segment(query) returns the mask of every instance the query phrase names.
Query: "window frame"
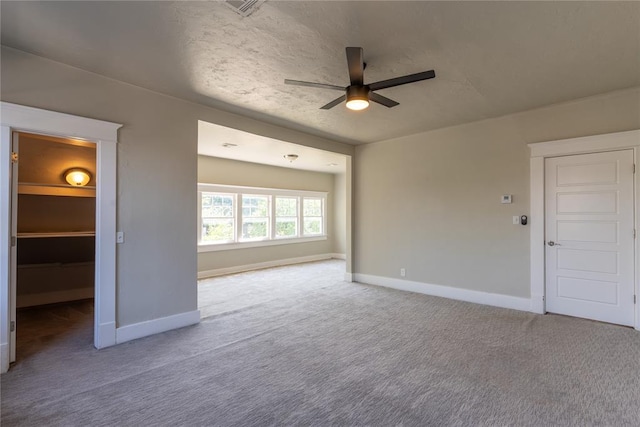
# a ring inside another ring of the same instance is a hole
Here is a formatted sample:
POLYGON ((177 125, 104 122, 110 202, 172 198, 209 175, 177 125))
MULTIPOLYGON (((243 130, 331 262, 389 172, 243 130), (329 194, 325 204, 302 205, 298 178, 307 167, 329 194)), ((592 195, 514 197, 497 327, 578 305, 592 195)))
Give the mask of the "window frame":
MULTIPOLYGON (((212 242, 203 242, 202 244, 206 245, 217 244, 215 245, 232 243, 238 238, 235 234, 237 229, 237 213, 238 215, 237 206, 238 202, 236 197, 233 193, 229 193, 215 192, 207 190, 198 190, 198 233, 197 238, 200 245, 201 240, 204 221, 202 214, 202 193, 207 193, 215 195, 230 196, 232 200, 232 204, 233 216, 229 218, 232 220, 233 226, 233 239, 224 241, 212 242)), ((223 217, 214 217, 217 218, 225 218, 223 217)))
POLYGON ((327 240, 327 208, 328 192, 252 187, 198 183, 197 191, 198 211, 198 224, 197 244, 198 252, 207 252, 266 246, 291 244, 327 240), (235 204, 234 209, 234 242, 201 242, 202 218, 202 192, 220 194, 232 196, 235 204), (242 196, 268 196, 268 238, 260 240, 242 240, 242 226, 243 222, 242 209, 242 196), (297 198, 297 235, 293 237, 276 237, 276 197, 297 198), (322 211, 322 233, 317 235, 304 235, 304 218, 303 205, 305 197, 317 198, 321 199, 322 211))
POLYGON ((297 238, 304 237, 301 233, 300 221, 302 220, 301 203, 303 196, 286 195, 278 194, 273 196, 273 206, 274 204, 273 213, 272 224, 273 230, 272 237, 274 240, 293 239, 297 238), (277 216, 277 198, 288 199, 296 199, 296 215, 294 216, 286 215, 288 216, 277 216), (278 236, 277 233, 278 232, 277 227, 278 218, 295 218, 296 222, 295 233, 297 233, 293 236, 278 236))

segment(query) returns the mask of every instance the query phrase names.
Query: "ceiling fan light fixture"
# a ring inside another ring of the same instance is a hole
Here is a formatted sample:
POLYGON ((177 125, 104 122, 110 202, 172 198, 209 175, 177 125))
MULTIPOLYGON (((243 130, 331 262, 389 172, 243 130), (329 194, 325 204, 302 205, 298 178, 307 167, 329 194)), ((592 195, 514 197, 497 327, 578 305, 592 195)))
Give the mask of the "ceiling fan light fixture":
POLYGON ((369 101, 365 99, 351 99, 346 101, 346 107, 352 110, 357 111, 362 110, 368 108, 369 104, 369 101))
POLYGON ((352 110, 357 111, 365 109, 369 106, 369 88, 366 86, 349 86, 346 91, 346 107, 352 110))

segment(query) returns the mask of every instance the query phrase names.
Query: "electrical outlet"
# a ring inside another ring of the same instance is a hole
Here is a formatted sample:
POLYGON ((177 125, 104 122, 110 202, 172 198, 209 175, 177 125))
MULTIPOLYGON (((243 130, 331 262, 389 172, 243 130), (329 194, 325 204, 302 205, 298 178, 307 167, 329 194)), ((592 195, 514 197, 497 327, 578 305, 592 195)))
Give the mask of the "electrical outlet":
POLYGON ((405 277, 406 276, 406 272, 405 268, 401 268, 400 271, 400 275, 401 277, 405 277))
POLYGON ((512 223, 515 225, 519 225, 520 223, 520 217, 516 215, 512 217, 512 223))

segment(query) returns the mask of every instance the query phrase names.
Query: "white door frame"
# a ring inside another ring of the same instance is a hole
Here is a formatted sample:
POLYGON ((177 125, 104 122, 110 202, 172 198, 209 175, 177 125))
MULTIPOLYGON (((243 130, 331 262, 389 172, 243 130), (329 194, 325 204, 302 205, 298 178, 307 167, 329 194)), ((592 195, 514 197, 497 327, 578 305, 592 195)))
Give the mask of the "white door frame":
MULTIPOLYGON (((530 163, 530 263, 531 311, 542 314, 546 312, 545 301, 545 223, 544 186, 545 172, 544 168, 545 158, 568 155, 593 153, 629 149, 634 149, 634 163, 638 164, 640 141, 640 130, 632 130, 623 132, 529 144, 531 152, 530 163)), ((635 239, 634 286, 635 295, 640 295, 638 277, 640 262, 639 239, 635 239)), ((638 183, 637 174, 634 174, 634 227, 638 228, 640 189, 638 183)), ((640 304, 636 304, 634 326, 636 330, 640 330, 640 304)))
POLYGON ((96 173, 97 177, 96 196, 95 278, 95 301, 94 344, 97 349, 116 345, 116 165, 116 154, 117 132, 122 125, 114 123, 8 103, 0 101, 0 135, 1 139, 0 152, 0 372, 5 372, 9 369, 10 347, 9 260, 11 215, 10 208, 10 198, 11 136, 13 131, 19 131, 47 135, 80 139, 96 143, 96 173))

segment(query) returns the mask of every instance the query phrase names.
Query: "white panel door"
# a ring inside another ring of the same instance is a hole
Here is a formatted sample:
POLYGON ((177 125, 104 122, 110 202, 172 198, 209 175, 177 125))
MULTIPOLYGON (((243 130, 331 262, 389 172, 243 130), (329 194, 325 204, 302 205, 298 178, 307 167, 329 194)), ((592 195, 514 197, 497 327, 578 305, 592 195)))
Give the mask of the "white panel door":
POLYGON ((633 150, 550 158, 545 160, 546 307, 548 312, 563 314, 630 326, 634 325, 634 213, 633 150))

